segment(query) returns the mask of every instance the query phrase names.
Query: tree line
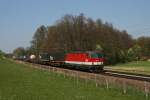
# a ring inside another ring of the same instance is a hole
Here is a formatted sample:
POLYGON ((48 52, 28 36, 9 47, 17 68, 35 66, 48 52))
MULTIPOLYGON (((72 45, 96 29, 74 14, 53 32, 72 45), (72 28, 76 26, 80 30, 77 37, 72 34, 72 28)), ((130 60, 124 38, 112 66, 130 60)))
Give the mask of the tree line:
POLYGON ((0 51, 0 60, 4 58, 5 53, 1 50, 0 51))
POLYGON ((45 26, 43 25, 38 28, 37 29, 35 33, 31 42, 31 46, 25 49, 21 47, 17 48, 14 50, 14 54, 23 55, 35 54, 37 55, 42 52, 51 52, 62 51, 66 52, 75 51, 89 51, 98 50, 96 49, 103 51, 105 57, 108 64, 113 64, 126 62, 136 60, 145 59, 150 56, 150 37, 140 37, 137 39, 133 39, 131 35, 128 34, 125 30, 121 31, 113 26, 112 24, 107 22, 104 22, 100 19, 94 20, 85 16, 83 15, 85 14, 81 14, 77 16, 69 15, 68 14, 64 16, 53 25, 49 26, 45 26))

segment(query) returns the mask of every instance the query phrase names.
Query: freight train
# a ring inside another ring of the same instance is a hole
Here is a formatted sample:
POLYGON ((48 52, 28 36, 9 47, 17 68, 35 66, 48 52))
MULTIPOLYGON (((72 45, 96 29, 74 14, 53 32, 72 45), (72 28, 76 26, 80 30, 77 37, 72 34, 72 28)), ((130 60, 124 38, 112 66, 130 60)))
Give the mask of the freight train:
POLYGON ((56 52, 44 53, 40 53, 38 57, 35 57, 35 55, 31 55, 29 60, 31 61, 29 62, 33 62, 36 63, 49 65, 58 67, 62 67, 74 69, 83 70, 95 71, 99 71, 103 70, 104 64, 104 60, 105 62, 103 55, 103 53, 99 51, 80 51, 76 52, 70 52, 66 53, 62 52, 56 52))

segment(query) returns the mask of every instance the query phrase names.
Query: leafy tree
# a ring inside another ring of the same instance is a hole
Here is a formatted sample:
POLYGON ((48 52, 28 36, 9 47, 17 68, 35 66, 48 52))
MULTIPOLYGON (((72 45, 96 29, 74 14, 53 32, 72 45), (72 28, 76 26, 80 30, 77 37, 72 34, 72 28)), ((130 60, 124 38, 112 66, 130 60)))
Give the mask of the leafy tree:
POLYGON ((3 59, 4 55, 4 51, 3 53, 1 49, 0 52, 0 59, 3 59))
POLYGON ((36 55, 40 54, 38 53, 43 51, 44 41, 46 39, 47 35, 47 28, 43 25, 39 27, 36 31, 33 37, 33 40, 31 42, 31 48, 32 52, 36 54, 36 55))
POLYGON ((98 50, 103 51, 103 47, 102 49, 101 45, 97 44, 96 46, 96 50, 98 50))
POLYGON ((26 52, 24 48, 23 47, 19 47, 15 49, 14 48, 13 55, 17 57, 18 57, 26 55, 26 52))
POLYGON ((137 44, 133 46, 134 53, 137 61, 138 60, 139 60, 141 56, 141 47, 137 44))
POLYGON ((132 61, 136 59, 136 58, 133 48, 129 48, 128 52, 127 53, 128 61, 132 61))
POLYGON ((150 37, 139 37, 136 41, 136 42, 141 48, 141 57, 150 57, 150 37))
POLYGON ((141 54, 141 47, 137 44, 136 43, 133 47, 128 50, 128 55, 127 56, 129 61, 138 60, 140 60, 141 54))

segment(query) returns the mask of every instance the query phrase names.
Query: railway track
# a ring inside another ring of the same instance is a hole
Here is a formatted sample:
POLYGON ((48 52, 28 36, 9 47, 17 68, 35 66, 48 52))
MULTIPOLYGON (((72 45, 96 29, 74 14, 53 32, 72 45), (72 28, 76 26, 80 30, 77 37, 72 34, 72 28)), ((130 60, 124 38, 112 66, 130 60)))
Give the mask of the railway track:
POLYGON ((104 70, 104 74, 103 72, 102 74, 111 76, 124 78, 136 80, 145 81, 150 82, 150 75, 141 74, 137 73, 126 72, 118 71, 108 70, 104 70))
POLYGON ((62 70, 62 69, 66 71, 67 69, 67 71, 71 71, 82 72, 90 74, 91 73, 91 74, 95 74, 99 75, 100 73, 100 75, 111 76, 120 78, 124 78, 134 80, 143 81, 150 82, 150 75, 141 74, 137 73, 125 72, 120 71, 116 71, 109 69, 105 69, 101 72, 98 73, 98 72, 93 73, 87 71, 70 69, 64 68, 60 67, 62 68, 58 67, 54 67, 46 65, 34 64, 32 62, 32 64, 45 69, 52 69, 56 71, 62 70))

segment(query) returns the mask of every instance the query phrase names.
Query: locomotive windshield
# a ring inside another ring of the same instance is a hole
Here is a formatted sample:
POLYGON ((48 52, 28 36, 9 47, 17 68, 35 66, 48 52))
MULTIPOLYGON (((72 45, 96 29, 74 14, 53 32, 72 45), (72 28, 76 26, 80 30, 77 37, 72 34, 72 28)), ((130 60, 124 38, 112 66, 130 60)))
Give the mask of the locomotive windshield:
POLYGON ((92 53, 90 54, 91 58, 102 58, 103 56, 103 54, 99 53, 92 53))

